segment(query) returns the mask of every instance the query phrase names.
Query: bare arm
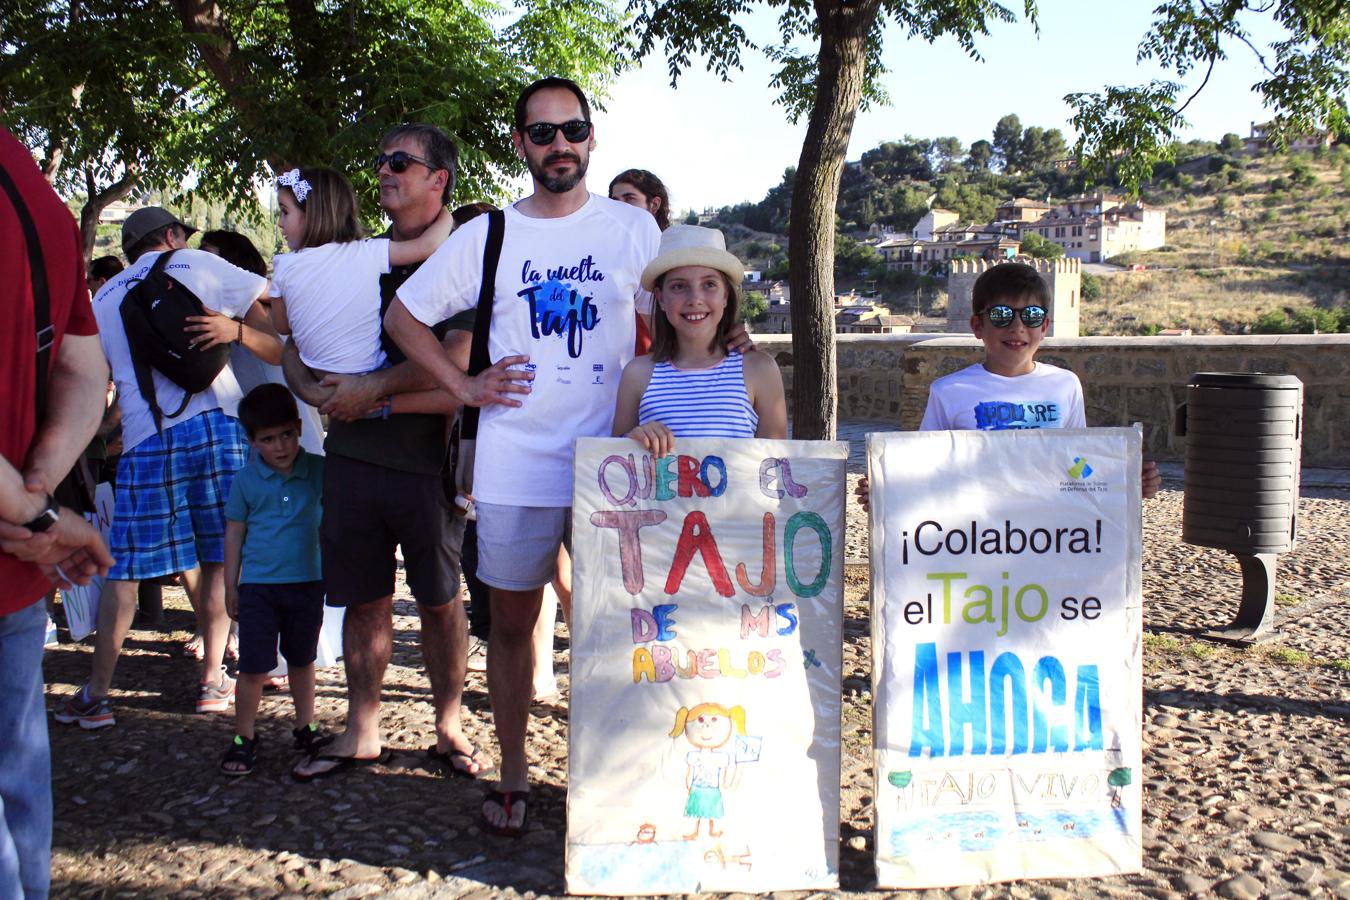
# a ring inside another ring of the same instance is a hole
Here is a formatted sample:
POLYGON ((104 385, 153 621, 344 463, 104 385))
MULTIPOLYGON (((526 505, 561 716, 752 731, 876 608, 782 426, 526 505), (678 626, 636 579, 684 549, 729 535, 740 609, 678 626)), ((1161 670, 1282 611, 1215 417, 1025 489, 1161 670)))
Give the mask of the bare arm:
MULTIPOLYGON (((442 388, 434 387, 429 389, 395 394, 389 397, 391 413, 428 413, 452 416, 463 406, 457 398, 442 388)), ((455 330, 449 332, 441 343, 447 356, 459 367, 467 369, 472 339, 472 332, 455 330)))
POLYGON ((41 424, 29 448, 24 477, 28 491, 44 495, 54 490, 69 471, 94 435, 102 420, 107 400, 108 367, 97 335, 66 335, 54 359, 49 381, 45 412, 40 417, 41 424))
POLYGON ((267 310, 256 300, 241 321, 209 309, 205 310, 206 315, 187 317, 184 331, 194 334, 189 345, 202 351, 218 345, 237 341, 261 360, 275 366, 281 363, 283 346, 282 341, 272 326, 267 310))
POLYGON ((780 371, 775 361, 766 354, 751 350, 744 359, 747 391, 759 420, 756 432, 757 438, 787 439, 787 414, 784 390, 780 371))
POLYGON ((242 545, 248 528, 244 521, 226 520, 224 543, 224 583, 226 610, 231 619, 238 619, 238 590, 242 559, 242 545))
POLYGON ((389 259, 391 266, 407 265, 425 260, 448 238, 454 225, 449 208, 442 207, 440 214, 417 238, 404 241, 391 241, 389 245, 389 259))
POLYGON ((271 324, 277 334, 284 335, 290 335, 291 331, 289 325, 284 298, 280 297, 273 297, 268 310, 271 324))
POLYGON ((300 359, 298 349, 294 341, 287 339, 283 348, 281 364, 287 385, 295 395, 311 406, 319 407, 326 403, 333 394, 333 390, 322 386, 319 381, 300 359))
MULTIPOLYGON (((427 373, 409 360, 390 367, 361 375, 328 374, 318 384, 334 391, 320 408, 320 412, 341 420, 350 420, 363 417, 382 402, 382 398, 389 398, 392 413, 420 413, 453 414, 460 406, 459 401, 439 387, 427 373)), ((440 343, 446 353, 456 353, 456 342, 463 341, 462 354, 454 358, 466 369, 472 334, 451 330, 440 343)))
POLYGON ((511 356, 503 358, 480 374, 471 378, 445 354, 430 328, 418 321, 396 296, 384 318, 385 329, 410 360, 424 370, 443 388, 467 405, 484 407, 495 403, 518 408, 522 402, 513 395, 530 393, 530 385, 535 373, 510 368, 528 362, 528 356, 511 356))

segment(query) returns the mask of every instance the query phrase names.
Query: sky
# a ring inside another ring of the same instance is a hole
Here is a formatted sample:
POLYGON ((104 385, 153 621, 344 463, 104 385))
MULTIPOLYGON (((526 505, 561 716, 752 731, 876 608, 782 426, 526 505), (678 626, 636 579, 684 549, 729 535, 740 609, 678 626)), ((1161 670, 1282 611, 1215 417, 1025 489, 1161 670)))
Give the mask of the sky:
MULTIPOLYGON (((928 138, 955 135, 965 144, 990 137, 996 120, 1009 113, 1017 114, 1023 126, 1059 127, 1072 146, 1071 111, 1061 98, 1070 92, 1099 91, 1106 85, 1137 85, 1158 77, 1179 80, 1151 64, 1136 64, 1137 45, 1149 27, 1154 0, 1108 3, 1078 0, 1040 0, 1040 38, 1026 21, 992 26, 992 34, 976 43, 984 61, 971 60, 950 37, 929 45, 891 26, 885 37, 886 88, 892 103, 858 115, 848 153, 850 161, 885 141, 909 135, 928 138)), ((806 123, 789 124, 769 84, 773 66, 754 52, 742 54, 746 66, 729 84, 702 70, 700 61, 671 89, 663 57, 658 56, 615 80, 605 110, 595 112, 596 147, 592 154, 588 181, 591 191, 604 192, 613 176, 626 168, 649 168, 668 185, 673 210, 700 209, 760 200, 798 160, 806 123)), ((1227 47, 1231 59, 1218 63, 1202 93, 1185 112, 1190 125, 1180 137, 1218 140, 1227 131, 1246 136, 1251 122, 1271 117, 1252 87, 1263 75, 1254 54, 1243 45, 1227 47)), ((751 39, 764 44, 777 38, 774 18, 759 13, 746 24, 751 39)), ((1246 22, 1259 47, 1279 35, 1278 26, 1258 17, 1246 22)), ((1182 80, 1184 98, 1203 80, 1203 70, 1182 80)))

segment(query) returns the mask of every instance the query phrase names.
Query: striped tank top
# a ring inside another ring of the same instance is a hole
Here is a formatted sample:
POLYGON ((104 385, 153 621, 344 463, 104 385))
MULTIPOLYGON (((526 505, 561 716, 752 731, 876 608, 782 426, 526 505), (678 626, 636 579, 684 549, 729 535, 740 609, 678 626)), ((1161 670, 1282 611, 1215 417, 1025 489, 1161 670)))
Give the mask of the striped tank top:
POLYGON ((639 405, 639 424, 660 420, 678 438, 712 437, 741 438, 755 437, 758 419, 746 391, 742 354, 732 352, 714 367, 702 370, 679 370, 668 361, 655 363, 649 383, 639 405))

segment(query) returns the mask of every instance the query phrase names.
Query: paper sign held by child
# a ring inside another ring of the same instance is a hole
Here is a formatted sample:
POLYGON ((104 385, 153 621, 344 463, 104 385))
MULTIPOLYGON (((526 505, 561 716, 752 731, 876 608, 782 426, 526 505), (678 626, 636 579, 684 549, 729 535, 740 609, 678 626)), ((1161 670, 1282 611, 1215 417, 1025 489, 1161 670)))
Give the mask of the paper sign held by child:
POLYGON ((869 436, 874 663, 877 879, 882 888, 927 888, 1027 878, 1079 877, 1138 871, 1141 865, 1141 751, 1140 434, 1135 428, 999 432, 947 431, 869 436))
POLYGON ((751 440, 680 440, 674 454, 654 459, 629 439, 581 439, 577 445, 573 536, 575 590, 566 877, 571 893, 642 894, 835 888, 838 880, 841 643, 846 443, 751 440))

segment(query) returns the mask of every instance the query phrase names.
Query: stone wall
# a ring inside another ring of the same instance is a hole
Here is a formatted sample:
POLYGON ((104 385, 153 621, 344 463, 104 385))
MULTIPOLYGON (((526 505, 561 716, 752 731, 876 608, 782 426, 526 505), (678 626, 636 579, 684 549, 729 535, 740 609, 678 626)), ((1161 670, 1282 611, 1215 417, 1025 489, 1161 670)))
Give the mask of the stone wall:
MULTIPOLYGON (((1089 423, 1095 425, 1143 424, 1146 452, 1162 459, 1184 457, 1184 438, 1176 437, 1173 420, 1177 407, 1184 402, 1186 381, 1195 372, 1239 372, 1295 375, 1304 383, 1303 461, 1310 466, 1350 467, 1350 335, 1294 335, 1282 336, 1131 338, 1095 337, 1045 340, 1037 359, 1074 370, 1083 382, 1089 423)), ((934 379, 982 359, 982 345, 973 338, 925 334, 898 335, 838 335, 838 376, 841 418, 897 422, 905 430, 919 427, 929 386, 934 379)), ((778 358, 790 397, 792 386, 792 349, 789 335, 755 336, 759 347, 778 358)))

